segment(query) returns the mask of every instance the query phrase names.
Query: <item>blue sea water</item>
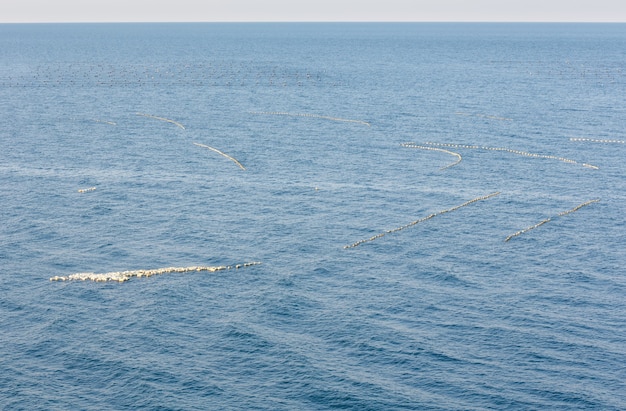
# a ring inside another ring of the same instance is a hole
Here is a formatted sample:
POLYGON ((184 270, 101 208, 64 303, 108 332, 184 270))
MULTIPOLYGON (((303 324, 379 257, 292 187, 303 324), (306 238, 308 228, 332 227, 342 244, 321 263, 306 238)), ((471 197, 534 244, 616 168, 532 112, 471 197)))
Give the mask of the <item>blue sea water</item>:
POLYGON ((0 408, 8 410, 196 409, 323 410, 626 409, 626 24, 311 24, 118 24, 0 25, 0 408), (171 267, 232 265, 256 261, 263 264, 225 271, 164 274, 125 282, 49 281, 53 276, 171 267))

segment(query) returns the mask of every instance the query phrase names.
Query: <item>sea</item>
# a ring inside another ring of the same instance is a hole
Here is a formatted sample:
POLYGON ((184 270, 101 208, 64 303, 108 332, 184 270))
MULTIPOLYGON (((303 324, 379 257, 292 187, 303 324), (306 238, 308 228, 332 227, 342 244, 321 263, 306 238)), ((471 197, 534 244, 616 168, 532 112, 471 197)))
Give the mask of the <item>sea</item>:
POLYGON ((626 410, 626 24, 520 23, 103 23, 99 24, 0 24, 0 410, 626 410))

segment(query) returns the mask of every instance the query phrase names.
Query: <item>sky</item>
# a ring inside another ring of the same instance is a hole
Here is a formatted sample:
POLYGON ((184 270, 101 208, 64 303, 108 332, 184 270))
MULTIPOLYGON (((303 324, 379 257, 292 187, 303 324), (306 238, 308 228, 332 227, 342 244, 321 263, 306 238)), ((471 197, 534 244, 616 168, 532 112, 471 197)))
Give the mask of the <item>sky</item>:
POLYGON ((332 21, 476 21, 484 22, 491 21, 509 22, 514 21, 558 22, 626 22, 626 0, 0 0, 0 23, 49 22, 217 22, 332 21))

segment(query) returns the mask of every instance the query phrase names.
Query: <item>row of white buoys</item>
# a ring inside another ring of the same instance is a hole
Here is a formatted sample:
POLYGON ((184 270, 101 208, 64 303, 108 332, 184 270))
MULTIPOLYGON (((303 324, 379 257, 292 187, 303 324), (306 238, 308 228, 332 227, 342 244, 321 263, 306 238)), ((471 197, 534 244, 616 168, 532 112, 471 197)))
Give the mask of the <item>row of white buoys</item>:
POLYGON ((552 218, 547 218, 538 223, 534 225, 518 231, 517 232, 506 237, 505 242, 507 242, 511 239, 525 233, 542 225, 552 220, 550 219, 552 218))
POLYGON ((569 210, 559 213, 558 216, 563 216, 577 211, 581 208, 600 201, 599 199, 594 199, 583 203, 569 210))
MULTIPOLYGON (((506 237, 504 241, 507 242, 513 238, 525 233, 536 228, 541 226, 546 223, 552 220, 552 218, 547 218, 532 226, 528 227, 506 237)), ((600 201, 599 199, 595 199, 583 203, 569 210, 562 212, 557 215, 560 217, 577 211, 581 208, 596 202, 600 201)))
POLYGON ((90 187, 86 188, 80 189, 77 191, 80 193, 84 193, 91 192, 96 190, 96 187, 90 187))
POLYGON ((407 224, 384 232, 376 235, 367 239, 361 240, 349 245, 344 246, 344 249, 353 248, 358 246, 364 243, 373 241, 386 235, 389 234, 400 231, 418 224, 440 215, 451 212, 479 201, 487 200, 500 194, 500 192, 495 192, 488 195, 475 198, 464 203, 460 205, 444 210, 434 213, 422 218, 411 222, 407 224))
POLYGON ((226 270, 243 268, 261 264, 260 262, 250 262, 231 266, 201 266, 179 267, 172 267, 153 269, 124 271, 104 273, 78 273, 67 276, 57 276, 50 278, 50 281, 73 281, 71 280, 104 282, 111 281, 124 282, 133 277, 138 277, 138 278, 171 273, 183 273, 195 271, 199 271, 214 272, 226 270))
POLYGON ((600 139, 580 138, 570 138, 570 141, 577 142, 586 142, 601 143, 626 144, 625 140, 600 139))
POLYGON ((137 115, 155 119, 171 123, 181 128, 181 129, 185 129, 185 127, 180 123, 176 121, 166 118, 143 113, 137 113, 137 115))
POLYGON ((402 143, 401 145, 402 147, 420 149, 425 150, 436 151, 446 153, 455 156, 458 160, 455 162, 446 166, 442 167, 441 170, 443 170, 458 164, 462 161, 462 156, 458 153, 450 151, 445 149, 434 147, 418 145, 414 143, 411 142, 407 143, 402 143))
POLYGON ((463 112, 457 112, 454 114, 464 116, 472 116, 490 119, 504 121, 512 121, 512 119, 510 118, 503 117, 491 115, 481 114, 474 114, 463 112))
POLYGON ((560 161, 571 164, 580 164, 584 167, 595 169, 599 168, 596 166, 584 163, 579 163, 574 160, 568 159, 563 157, 559 157, 550 155, 545 155, 527 152, 523 151, 500 147, 491 147, 472 145, 467 145, 447 143, 425 142, 426 145, 434 146, 455 148, 466 149, 475 149, 493 151, 497 151, 506 152, 523 156, 537 158, 547 159, 551 159, 560 161))
POLYGON ((105 120, 96 119, 93 119, 94 122, 106 124, 111 125, 118 125, 114 122, 105 120))
POLYGON ((293 117, 305 117, 323 119, 334 121, 356 123, 365 125, 369 127, 372 125, 370 123, 362 120, 348 119, 329 116, 320 115, 305 113, 276 112, 262 112, 252 111, 248 114, 263 115, 290 116, 293 117))
POLYGON ((203 144, 194 142, 193 144, 197 146, 203 147, 213 151, 219 154, 232 161, 239 166, 242 170, 246 170, 246 169, 239 161, 232 157, 213 147, 203 144))

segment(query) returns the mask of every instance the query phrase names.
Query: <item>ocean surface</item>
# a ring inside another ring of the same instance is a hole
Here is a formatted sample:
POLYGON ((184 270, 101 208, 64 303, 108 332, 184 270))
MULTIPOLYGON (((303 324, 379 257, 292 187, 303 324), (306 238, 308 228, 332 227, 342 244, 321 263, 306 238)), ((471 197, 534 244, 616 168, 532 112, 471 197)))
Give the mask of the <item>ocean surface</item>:
POLYGON ((626 24, 282 24, 3 24, 0 29, 0 407, 5 410, 352 410, 626 409, 626 24))

